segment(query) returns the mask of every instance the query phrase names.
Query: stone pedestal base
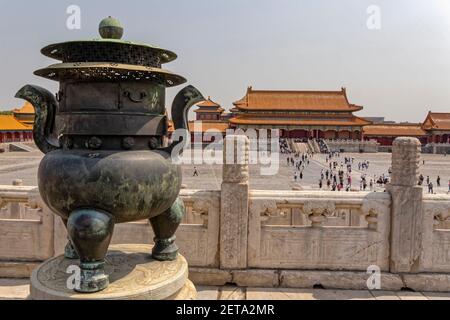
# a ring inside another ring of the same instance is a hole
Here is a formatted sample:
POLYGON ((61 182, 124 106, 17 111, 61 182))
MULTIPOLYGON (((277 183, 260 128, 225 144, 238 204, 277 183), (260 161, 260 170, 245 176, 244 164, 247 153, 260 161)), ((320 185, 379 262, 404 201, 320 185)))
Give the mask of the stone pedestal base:
POLYGON ((80 294, 71 289, 76 284, 76 280, 78 260, 70 260, 62 256, 51 259, 45 262, 32 272, 30 285, 31 293, 30 297, 34 300, 194 300, 198 295, 192 282, 188 280, 188 264, 180 254, 175 261, 168 261, 164 262, 153 260, 150 254, 153 246, 147 245, 116 245, 111 246, 107 256, 105 269, 109 277, 110 285, 103 291, 91 294, 80 294))

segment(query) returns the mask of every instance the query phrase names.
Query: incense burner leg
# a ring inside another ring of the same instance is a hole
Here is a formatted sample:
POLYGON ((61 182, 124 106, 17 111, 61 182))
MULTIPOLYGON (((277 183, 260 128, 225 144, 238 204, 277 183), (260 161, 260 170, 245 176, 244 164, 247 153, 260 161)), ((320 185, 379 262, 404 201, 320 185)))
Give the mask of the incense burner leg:
MULTIPOLYGON (((64 254, 65 258, 73 260, 78 259, 79 259, 79 257, 71 241, 69 236, 67 236, 67 239, 68 241, 65 247, 64 254)), ((67 230, 67 224, 68 220, 62 218, 62 220, 67 230)))
POLYGON ((114 219, 110 214, 93 209, 82 209, 71 212, 67 225, 69 236, 80 258, 80 280, 78 285, 74 290, 83 293, 92 293, 101 291, 109 285, 109 278, 104 269, 105 261, 105 257, 112 237, 114 226, 114 219))
POLYGON ((176 259, 178 252, 178 248, 175 242, 176 238, 175 233, 179 226, 185 214, 185 207, 183 202, 179 197, 169 210, 158 216, 151 219, 150 220, 155 236, 154 240, 155 244, 153 248, 152 255, 153 258, 160 261, 172 261, 176 259))

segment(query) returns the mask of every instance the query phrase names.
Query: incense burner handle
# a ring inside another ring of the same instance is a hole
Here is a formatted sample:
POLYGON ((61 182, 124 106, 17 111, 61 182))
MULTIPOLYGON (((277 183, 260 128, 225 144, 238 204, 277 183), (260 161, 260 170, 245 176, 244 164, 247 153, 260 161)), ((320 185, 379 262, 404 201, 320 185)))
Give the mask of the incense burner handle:
POLYGON ((45 154, 61 148, 57 138, 53 137, 55 122, 55 117, 58 104, 53 94, 47 90, 38 86, 32 85, 26 85, 18 91, 15 97, 23 99, 32 104, 36 112, 33 131, 33 136, 35 143, 40 150, 45 154))
POLYGON ((124 96, 128 98, 131 102, 138 103, 140 103, 144 101, 147 96, 147 93, 145 92, 140 92, 139 97, 134 97, 132 93, 129 91, 125 91, 124 94, 124 96))
MULTIPOLYGON (((188 113, 191 107, 200 102, 206 100, 203 96, 195 87, 190 85, 181 90, 177 95, 174 100, 172 107, 171 113, 174 126, 174 130, 183 129, 186 135, 189 134, 188 117, 188 113)), ((173 142, 169 147, 162 149, 165 151, 171 153, 174 148, 179 144, 186 138, 183 133, 184 138, 173 142)))

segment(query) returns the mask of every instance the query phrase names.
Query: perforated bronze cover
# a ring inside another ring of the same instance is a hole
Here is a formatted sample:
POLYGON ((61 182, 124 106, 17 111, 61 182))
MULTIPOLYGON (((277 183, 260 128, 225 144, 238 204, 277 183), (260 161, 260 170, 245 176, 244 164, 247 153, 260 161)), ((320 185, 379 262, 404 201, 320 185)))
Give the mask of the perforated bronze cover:
POLYGON ((168 87, 176 86, 186 82, 186 79, 167 70, 157 68, 123 64, 111 63, 62 63, 52 65, 46 68, 35 71, 34 74, 51 80, 61 81, 64 80, 91 81, 97 80, 100 81, 145 81, 145 80, 159 83, 168 87))
POLYGON ((55 44, 50 45, 42 49, 41 53, 46 56, 66 63, 75 62, 109 62, 156 67, 161 67, 161 64, 167 63, 176 59, 177 55, 171 51, 159 48, 154 46, 127 41, 112 39, 96 39, 89 41, 74 41, 55 44))

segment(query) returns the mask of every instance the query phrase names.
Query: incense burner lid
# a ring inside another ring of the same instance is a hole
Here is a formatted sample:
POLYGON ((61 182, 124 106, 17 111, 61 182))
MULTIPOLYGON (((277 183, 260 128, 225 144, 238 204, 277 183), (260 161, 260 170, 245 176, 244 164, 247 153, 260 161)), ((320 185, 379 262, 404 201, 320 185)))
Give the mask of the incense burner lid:
POLYGON ((133 64, 146 66, 159 67, 163 64, 176 60, 177 56, 174 52, 152 45, 143 43, 124 40, 121 39, 124 30, 119 21, 111 17, 108 17, 100 22, 99 31, 101 38, 97 39, 70 41, 48 45, 41 50, 41 53, 47 57, 69 63, 72 62, 112 62, 126 64, 133 64))
POLYGON ((151 45, 122 40, 124 29, 118 20, 110 17, 100 21, 99 30, 102 39, 72 41, 54 44, 47 46, 41 50, 43 55, 63 62, 35 71, 34 75, 57 81, 148 81, 155 82, 167 87, 176 86, 186 82, 186 79, 162 68, 162 64, 175 60, 177 56, 171 51, 151 45))

